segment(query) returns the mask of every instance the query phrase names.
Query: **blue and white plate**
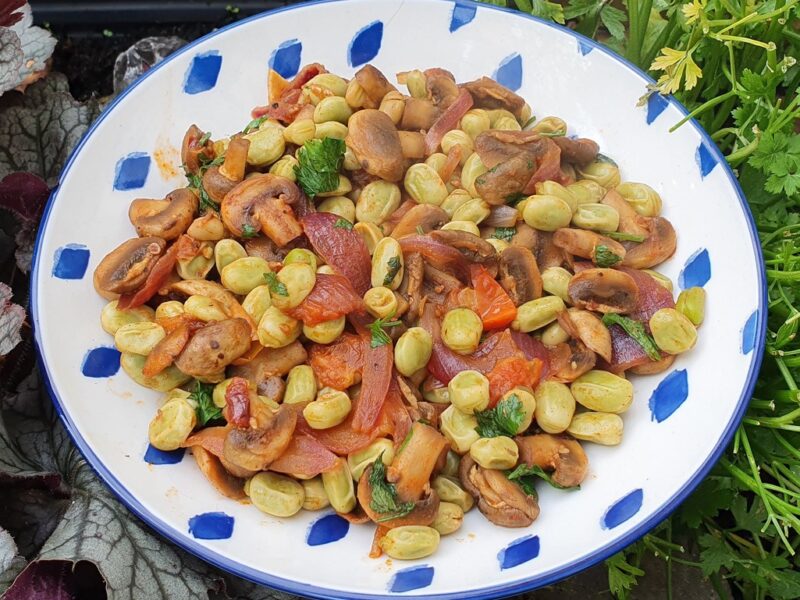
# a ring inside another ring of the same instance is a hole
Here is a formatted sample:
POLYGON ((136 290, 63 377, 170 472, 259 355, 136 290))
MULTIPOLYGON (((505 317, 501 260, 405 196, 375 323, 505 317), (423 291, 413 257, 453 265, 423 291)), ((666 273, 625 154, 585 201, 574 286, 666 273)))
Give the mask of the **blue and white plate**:
POLYGON ((592 565, 639 538, 668 515, 702 479, 728 443, 744 411, 760 362, 766 317, 764 272, 754 225, 739 187, 719 151, 694 121, 669 134, 668 129, 686 114, 674 100, 653 96, 645 106, 636 106, 651 79, 602 47, 566 29, 490 6, 440 0, 346 0, 295 6, 235 23, 183 48, 132 86, 105 111, 71 157, 45 215, 35 254, 32 308, 42 361, 58 410, 81 451, 120 498, 154 529, 205 560, 254 581, 307 596, 360 598, 401 594, 434 598, 494 597, 545 585, 592 565), (329 70, 348 77, 368 61, 388 75, 411 68, 445 67, 461 82, 489 74, 527 98, 537 116, 558 115, 569 124, 569 133, 598 140, 602 152, 618 161, 624 180, 647 182, 663 196, 664 214, 678 230, 678 251, 661 269, 681 287, 704 286, 709 297, 696 349, 678 358, 667 374, 634 378, 635 403, 625 417, 624 441, 614 449, 586 444, 591 473, 579 492, 541 490, 541 517, 528 529, 500 529, 472 510, 458 533, 443 539, 438 552, 425 560, 406 562, 367 558, 373 528, 352 526, 329 514, 303 512, 285 521, 222 497, 208 484, 189 455, 157 453, 147 447, 147 426, 159 403, 158 395, 134 384, 119 368, 119 356, 98 320, 104 303, 93 290, 91 273, 105 253, 135 234, 127 218, 128 203, 136 197, 161 197, 183 183, 178 145, 192 121, 218 135, 241 130, 253 106, 265 103, 268 65, 288 78, 308 62, 322 62, 329 70))

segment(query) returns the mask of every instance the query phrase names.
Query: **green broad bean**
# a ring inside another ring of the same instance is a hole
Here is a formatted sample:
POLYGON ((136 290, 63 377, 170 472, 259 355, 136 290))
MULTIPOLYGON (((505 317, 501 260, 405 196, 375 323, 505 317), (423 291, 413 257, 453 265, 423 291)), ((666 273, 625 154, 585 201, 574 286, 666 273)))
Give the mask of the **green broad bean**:
POLYGON ((476 431, 477 423, 476 417, 472 414, 463 413, 452 404, 440 414, 440 429, 443 435, 449 440, 454 451, 462 455, 468 452, 471 445, 480 437, 476 431))
POLYGON ((674 290, 674 286, 672 280, 668 277, 654 270, 644 269, 643 271, 655 279, 658 283, 671 292, 674 290))
POLYGON ((178 259, 176 263, 176 271, 183 280, 204 279, 215 264, 214 255, 215 244, 212 242, 205 241, 200 243, 200 250, 198 254, 192 258, 188 259, 178 259))
POLYGON ((479 134, 491 128, 491 123, 489 115, 487 111, 483 109, 471 109, 461 118, 460 125, 460 129, 462 130, 474 140, 479 134))
POLYGON ((318 124, 332 121, 341 123, 346 125, 353 111, 347 103, 345 98, 340 96, 329 96, 322 99, 316 106, 314 110, 313 117, 314 122, 318 124))
POLYGON ((568 386, 562 383, 553 381, 543 381, 537 387, 534 393, 536 400, 535 418, 538 426, 547 433, 554 434, 563 433, 569 426, 575 413, 576 402, 568 386))
POLYGON ((557 320, 544 328, 541 335, 541 342, 548 346, 555 346, 559 344, 567 342, 571 337, 569 333, 561 327, 557 320))
POLYGON ((480 237, 480 231, 477 225, 474 221, 450 221, 441 227, 442 230, 447 230, 464 231, 480 237))
POLYGON ((421 99, 427 98, 427 81, 426 77, 422 71, 417 69, 406 72, 405 77, 406 81, 405 82, 410 96, 421 99))
POLYGON ((398 288, 403 278, 404 259, 402 250, 398 241, 391 237, 384 237, 377 244, 372 256, 371 283, 373 288, 378 287, 385 286, 393 290, 398 288))
POLYGON ((271 306, 271 294, 267 285, 259 285, 251 290, 247 295, 242 302, 242 307, 248 315, 252 318, 255 323, 259 322, 267 309, 271 306))
POLYGON ((630 381, 607 371, 599 370, 591 370, 577 378, 571 385, 570 389, 575 401, 589 410, 616 414, 624 412, 630 407, 633 399, 633 387, 630 381))
MULTIPOLYGON (((382 230, 374 223, 370 222, 363 222, 359 221, 354 226, 354 231, 359 234, 364 241, 370 255, 373 255, 378 242, 384 237, 382 230)), ((356 209, 358 212, 358 202, 356 205, 356 209)))
POLYGON ((544 195, 535 195, 528 197, 522 213, 525 223, 531 227, 538 230, 551 232, 569 225, 572 218, 572 210, 567 202, 558 196, 544 195))
POLYGON ((536 400, 534 395, 528 388, 522 387, 515 387, 507 392, 502 396, 502 400, 508 400, 511 396, 515 396, 521 403, 523 414, 523 418, 515 433, 520 434, 527 430, 530 426, 534 417, 536 405, 536 400))
MULTIPOLYGON (((457 505, 465 514, 474 507, 474 500, 471 494, 463 489, 457 474, 451 476, 439 475, 434 478, 430 486, 435 490, 441 501, 451 503, 457 505)), ((457 454, 453 453, 459 464, 461 459, 457 454)))
POLYGON ((328 121, 326 122, 317 124, 314 136, 317 139, 323 139, 327 137, 344 140, 347 136, 348 132, 347 126, 337 121, 328 121))
POLYGON ((385 466, 390 466, 394 457, 394 443, 390 440, 385 438, 381 438, 374 441, 365 448, 351 453, 347 457, 347 463, 354 481, 358 482, 366 468, 380 458, 385 466))
POLYGON ((447 535, 455 532, 461 528, 464 516, 464 512, 458 505, 448 502, 440 502, 437 514, 431 526, 438 531, 440 535, 447 535))
MULTIPOLYGON (((155 311, 155 319, 160 320, 178 316, 185 313, 184 305, 181 301, 171 300, 159 304, 155 311)), ((149 307, 144 306, 140 308, 145 308, 152 311, 149 307)))
POLYGON ((477 153, 472 153, 467 159, 462 167, 461 176, 461 183, 463 188, 474 198, 479 196, 475 187, 475 182, 477 178, 487 172, 488 168, 484 165, 477 153))
POLYGON ((491 211, 490 206, 482 198, 472 198, 455 209, 452 216, 452 221, 470 221, 479 224, 489 216, 491 211))
POLYGON ((322 478, 324 489, 331 505, 337 513, 347 514, 355 508, 356 502, 354 482, 349 470, 347 463, 344 459, 338 457, 335 469, 322 473, 322 478))
POLYGON ((221 273, 224 268, 236 260, 247 257, 247 252, 241 244, 235 240, 228 238, 218 241, 214 248, 214 252, 215 264, 218 272, 221 273))
POLYGON ((425 204, 441 205, 448 195, 448 190, 437 171, 427 164, 421 163, 416 163, 407 169, 404 179, 404 186, 408 194, 418 203, 425 204))
POLYGON ((619 184, 616 188, 617 192, 633 207, 636 212, 645 217, 652 217, 659 216, 662 208, 662 201, 660 195, 652 188, 646 184, 633 182, 626 182, 619 184))
POLYGON ((114 335, 114 342, 117 349, 121 352, 127 352, 146 356, 150 353, 157 343, 165 337, 166 333, 163 327, 157 323, 149 322, 139 322, 126 324, 119 328, 114 335))
POLYGON ((596 203, 585 203, 578 206, 572 218, 572 223, 577 227, 584 229, 595 231, 607 231, 614 232, 619 228, 620 216, 616 209, 608 205, 596 203))
POLYGON ((581 178, 594 181, 606 189, 616 188, 620 183, 620 175, 618 167, 612 162, 600 159, 593 162, 583 167, 578 168, 578 173, 581 178))
MULTIPOLYGON (((342 78, 332 73, 322 73, 315 76, 304 85, 304 91, 312 92, 313 87, 323 88, 335 96, 344 97, 349 84, 342 78)), ((313 104, 317 105, 319 101, 326 97, 331 97, 326 95, 315 98, 310 92, 309 97, 313 104)))
POLYGON ((614 446, 621 443, 623 431, 623 420, 616 414, 596 412, 583 412, 575 415, 567 429, 567 433, 580 440, 588 441, 607 446, 614 446))
POLYGON ((254 256, 249 256, 237 259, 224 266, 220 272, 220 279, 222 284, 233 293, 239 295, 246 295, 255 288, 264 283, 264 274, 271 272, 269 265, 263 258, 254 256))
POLYGON ((518 307, 517 316, 512 323, 513 329, 527 333, 545 326, 556 320, 559 313, 566 309, 564 302, 559 296, 544 296, 527 302, 518 307))
POLYGON ((387 114, 395 125, 398 125, 402 119, 405 107, 405 101, 403 95, 395 91, 389 92, 383 97, 379 106, 379 110, 387 114))
POLYGON ((343 218, 352 223, 356 220, 356 206, 354 202, 345 196, 335 196, 326 198, 316 206, 319 212, 328 212, 343 218))
POLYGON ((316 399, 305 406, 303 410, 303 416, 310 427, 314 429, 328 429, 337 425, 344 421, 352 408, 352 403, 347 393, 329 388, 324 388, 318 392, 316 399))
POLYGON ((471 458, 483 468, 500 470, 513 469, 516 465, 519 458, 519 450, 515 442, 510 438, 503 436, 488 438, 480 438, 471 445, 469 453, 471 458))
POLYGON ((150 444, 161 451, 170 451, 177 450, 188 437, 196 425, 196 412, 193 406, 187 399, 179 398, 174 398, 165 403, 158 411, 156 415, 149 425, 148 432, 150 444))
POLYGON ((679 354, 687 351, 695 346, 697 338, 697 329, 690 319, 676 309, 670 308, 662 308, 652 315, 649 321, 650 328, 654 341, 660 349, 669 354, 679 354))
POLYGON ((409 377, 426 366, 431 356, 433 344, 431 335, 424 329, 420 327, 412 327, 405 331, 396 342, 394 348, 394 360, 395 366, 401 374, 409 377))
POLYGON ((560 298, 565 302, 569 302, 568 286, 572 276, 567 270, 561 267, 549 267, 541 273, 543 289, 548 293, 552 295, 560 298))
POLYGON ((510 246, 509 242, 495 238, 489 238, 485 240, 494 248, 498 255, 510 246))
POLYGON ((287 377, 283 403, 288 404, 301 403, 310 402, 314 400, 317 394, 317 385, 315 375, 313 369, 310 365, 297 365, 290 370, 287 377))
POLYGON ((348 104, 351 108, 356 109, 363 107, 368 99, 365 91, 355 78, 353 78, 347 83, 347 87, 345 93, 345 98, 348 104))
POLYGON ((299 161, 294 157, 290 155, 285 155, 271 165, 269 169, 269 173, 275 175, 283 177, 292 181, 296 181, 295 167, 299 166, 299 161))
POLYGON ((300 511, 305 500, 305 492, 303 486, 291 477, 271 472, 259 472, 248 481, 247 494, 254 506, 263 512, 278 517, 289 517, 300 511))
POLYGON ((493 129, 498 130, 521 131, 522 127, 515 117, 511 116, 503 116, 495 120, 493 125, 493 129))
POLYGON ((472 196, 466 190, 460 189, 454 189, 445 199, 440 206, 448 215, 451 219, 456 210, 461 206, 472 199, 472 196))
POLYGON ((307 325, 303 324, 302 331, 305 337, 314 342, 321 344, 330 344, 338 338, 344 330, 347 319, 343 316, 338 318, 326 321, 313 325, 307 325))
POLYGON ((284 132, 283 127, 274 124, 265 127, 263 126, 257 130, 242 136, 250 142, 247 153, 247 163, 257 167, 261 167, 272 164, 276 161, 284 154, 285 144, 284 132))
POLYGON ((438 547, 440 539, 440 533, 432 527, 413 525, 407 525, 393 528, 387 531, 386 535, 380 539, 379 544, 382 550, 390 557, 399 560, 410 560, 423 558, 433 554, 438 547))
POLYGON ((300 482, 304 490, 305 498, 301 508, 310 511, 319 511, 331 505, 325 491, 321 476, 317 476, 310 479, 304 480, 300 482))
POLYGON ((566 133, 567 129, 567 125, 565 121, 557 117, 552 116, 548 116, 536 121, 529 131, 540 134, 550 135, 558 133, 566 133))
POLYGON ((349 179, 343 175, 339 174, 339 181, 335 190, 327 192, 321 192, 317 194, 317 197, 322 198, 344 196, 352 191, 352 185, 349 179))
POLYGON ((578 202, 574 194, 564 186, 554 181, 544 181, 536 183, 535 187, 536 195, 540 195, 555 196, 560 198, 568 204, 573 213, 578 209, 578 202))
POLYGON ((142 372, 146 357, 141 355, 127 352, 122 352, 120 359, 120 364, 125 373, 138 384, 156 391, 163 392, 167 392, 188 382, 192 377, 184 374, 173 365, 165 369, 157 375, 151 377, 145 376, 142 372))
POLYGON ((317 137, 317 127, 313 119, 308 118, 306 119, 296 120, 283 130, 283 134, 285 141, 298 146, 302 146, 306 142, 317 137))
POLYGON ((700 325, 704 320, 706 293, 704 289, 700 287, 691 287, 681 292, 678 297, 676 304, 676 310, 685 316, 696 327, 700 325))
POLYGON ((369 289, 364 296, 364 300, 367 311, 373 316, 377 318, 385 318, 395 313, 398 306, 397 298, 392 290, 384 286, 377 286, 369 289))
POLYGON ((466 414, 474 414, 475 412, 485 410, 488 406, 490 398, 489 389, 489 380, 481 373, 474 370, 466 370, 458 373, 448 384, 448 390, 451 403, 459 410, 466 414))
POLYGON ((278 283, 283 284, 281 289, 273 291, 271 295, 272 304, 278 308, 284 310, 296 307, 305 299, 312 290, 316 282, 316 271, 310 264, 297 262, 285 265, 277 274, 278 283))
POLYGON ((282 312, 278 307, 272 305, 267 308, 258 324, 257 331, 258 338, 261 345, 270 348, 281 348, 286 346, 298 338, 302 329, 302 323, 290 317, 282 312))
POLYGON ((467 308, 456 308, 447 312, 442 322, 441 335, 443 343, 453 351, 463 355, 472 354, 478 347, 483 330, 481 318, 474 312, 467 308))
POLYGON ((113 300, 104 306, 101 312, 101 325, 104 331, 111 335, 115 335, 118 329, 124 325, 135 323, 152 322, 156 317, 155 311, 151 308, 147 306, 142 306, 130 309, 121 310, 117 308, 118 300, 113 300))
POLYGON ((382 224, 401 204, 401 192, 399 187, 393 183, 381 180, 377 180, 367 184, 362 190, 355 207, 355 215, 359 222, 372 223, 378 225, 382 224))
POLYGON ((474 144, 472 138, 465 132, 461 130, 455 129, 446 133, 441 140, 441 148, 445 154, 449 154, 452 149, 456 146, 461 147, 461 157, 459 164, 463 166, 467 159, 474 151, 474 144))

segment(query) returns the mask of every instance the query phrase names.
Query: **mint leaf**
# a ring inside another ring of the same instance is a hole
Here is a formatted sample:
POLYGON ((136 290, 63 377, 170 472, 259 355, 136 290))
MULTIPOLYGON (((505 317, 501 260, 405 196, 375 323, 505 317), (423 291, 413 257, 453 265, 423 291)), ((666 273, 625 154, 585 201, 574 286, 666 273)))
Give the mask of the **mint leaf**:
POLYGON ((264 115, 254 119, 249 122, 242 131, 245 134, 255 130, 258 130, 265 121, 269 119, 269 115, 264 115))
POLYGON ((269 273, 264 273, 264 277, 271 293, 286 297, 288 295, 288 291, 284 283, 279 280, 274 272, 267 272, 269 273))
POLYGON ((414 509, 415 503, 410 501, 401 503, 397 502, 397 494, 395 485, 386 481, 386 468, 382 459, 383 453, 372 464, 372 470, 369 476, 369 482, 372 492, 372 497, 370 502, 370 506, 375 512, 385 515, 377 521, 379 522, 386 521, 407 515, 414 509))
POLYGON ((388 269, 383 281, 383 286, 390 286, 397 275, 402 265, 398 256, 393 256, 387 261, 388 269))
POLYGON ((611 251, 606 245, 600 244, 595 249, 595 264, 599 267, 607 268, 615 265, 621 261, 621 257, 611 251))
POLYGON ((505 398, 500 400, 494 408, 474 413, 478 422, 476 430, 481 437, 489 438, 502 436, 513 437, 517 432, 524 419, 524 410, 521 402, 516 394, 512 394, 505 398))
POLYGON ((332 191, 337 188, 339 181, 339 173, 343 160, 346 147, 344 140, 327 137, 323 139, 313 139, 306 142, 297 152, 298 165, 293 168, 297 178, 297 182, 308 196, 312 198, 318 194, 332 191))
POLYGON ((220 206, 209 197, 203 186, 202 178, 199 174, 186 172, 186 176, 188 181, 188 188, 197 190, 199 198, 199 208, 201 215, 208 211, 219 212, 220 206))
POLYGON ((604 236, 617 241, 629 241, 641 243, 647 238, 641 235, 619 232, 610 231, 608 232, 599 232, 604 236))
POLYGON ((516 227, 496 227, 494 231, 491 236, 493 238, 505 241, 509 243, 511 239, 516 233, 516 227))
POLYGON ((371 339, 370 346, 374 348, 391 343, 391 339, 384 329, 387 327, 394 327, 400 325, 400 321, 389 321, 395 315, 393 313, 383 318, 378 318, 368 326, 371 333, 371 339))
POLYGON ((506 474, 508 479, 517 483, 525 490, 526 487, 533 487, 533 481, 536 477, 542 479, 554 488, 564 490, 571 490, 580 489, 579 485, 570 487, 564 486, 554 481, 552 475, 537 465, 530 465, 522 463, 506 474))
POLYGON ((250 223, 245 223, 242 227, 242 238, 247 239, 251 239, 257 236, 258 232, 255 227, 249 224, 250 223))
POLYGON ((615 313, 608 313, 603 316, 602 321, 605 326, 618 325, 632 338, 642 347, 650 359, 654 361, 661 360, 661 353, 650 334, 649 335, 642 323, 615 313))
POLYGON ((353 229, 353 224, 347 219, 341 217, 336 220, 333 227, 344 229, 350 231, 353 229))

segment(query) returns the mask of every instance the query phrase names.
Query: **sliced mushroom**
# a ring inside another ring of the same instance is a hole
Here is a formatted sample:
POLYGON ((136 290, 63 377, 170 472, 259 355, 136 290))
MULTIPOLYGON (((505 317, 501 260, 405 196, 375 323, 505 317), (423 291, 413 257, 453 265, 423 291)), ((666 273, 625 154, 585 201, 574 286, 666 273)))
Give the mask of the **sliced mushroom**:
POLYGON ((595 367, 596 361, 596 354, 587 348, 580 340, 572 339, 567 342, 548 349, 549 366, 550 370, 549 378, 555 381, 566 383, 571 382, 595 367))
POLYGON ((418 421, 413 424, 409 435, 403 449, 397 453, 387 473, 387 479, 395 484, 399 501, 418 501, 424 494, 429 485, 430 478, 440 453, 448 444, 444 436, 435 429, 418 421))
POLYGON ((305 363, 307 358, 307 352, 299 341, 295 341, 281 349, 263 348, 248 364, 231 367, 229 374, 233 377, 238 376, 253 382, 260 387, 273 377, 281 377, 287 374, 293 367, 305 363))
POLYGON ((674 254, 677 242, 675 230, 669 221, 662 217, 646 218, 646 225, 648 232, 648 237, 644 242, 631 244, 621 265, 637 269, 648 269, 660 264, 674 254))
POLYGON ((491 168, 486 172, 475 179, 475 189, 481 198, 491 205, 502 205, 510 199, 523 191, 537 169, 537 161, 526 154, 519 154, 491 168))
POLYGON ((532 466, 537 466, 553 473, 553 482, 565 487, 574 487, 581 484, 588 472, 588 459, 583 449, 578 441, 569 437, 543 433, 530 436, 515 437, 514 439, 519 449, 520 462, 532 466))
POLYGON ((414 324, 419 317, 422 304, 422 297, 421 292, 424 276, 424 271, 425 263, 420 253, 415 252, 405 253, 404 275, 400 286, 398 290, 408 303, 408 309, 407 318, 414 324))
POLYGON ((196 377, 204 377, 217 374, 235 359, 243 355, 250 347, 250 326, 246 320, 236 318, 212 323, 201 329, 193 336, 175 361, 175 365, 184 373, 196 377))
POLYGON ((494 247, 488 242, 480 237, 468 232, 459 230, 435 230, 429 234, 433 239, 446 245, 454 248, 460 251, 469 261, 487 266, 487 268, 495 267, 497 263, 497 253, 494 247))
POLYGON ((257 337, 255 331, 256 325, 253 321, 252 317, 246 312, 233 294, 217 282, 198 279, 193 280, 181 280, 165 285, 167 293, 177 293, 187 297, 194 295, 206 296, 219 303, 228 317, 242 319, 249 323, 252 330, 251 339, 256 341, 257 337))
POLYGON ((404 236, 420 234, 420 228, 423 233, 427 233, 442 226, 449 221, 449 217, 445 211, 439 207, 431 204, 418 204, 406 212, 397 224, 392 230, 391 237, 398 239, 404 236))
POLYGON ((523 247, 528 249, 535 253, 537 252, 538 244, 538 238, 541 233, 523 222, 521 222, 516 224, 516 232, 512 237, 510 241, 510 245, 523 247))
POLYGON ((460 480, 465 489, 476 499, 479 510, 493 523, 505 527, 526 527, 532 524, 539 514, 539 508, 537 499, 524 493, 521 488, 507 478, 502 471, 480 467, 468 454, 461 458, 459 469, 460 480))
POLYGON ((385 95, 390 92, 398 90, 391 84, 381 71, 370 64, 366 64, 355 75, 355 79, 364 90, 368 101, 364 108, 377 108, 385 95))
POLYGON ((284 452, 291 442, 297 420, 297 412, 290 407, 282 406, 264 427, 243 429, 234 428, 229 431, 225 439, 223 450, 223 456, 225 460, 241 468, 253 471, 263 471, 284 452))
POLYGON ((123 294, 135 291, 144 284, 151 270, 166 248, 166 241, 159 237, 144 237, 127 240, 103 258, 95 270, 93 278, 94 286, 98 292, 108 294, 123 294))
POLYGON ((210 159, 214 157, 213 145, 208 138, 203 144, 199 144, 205 135, 196 125, 192 124, 189 128, 184 136, 182 143, 181 154, 182 163, 189 173, 198 173, 200 166, 200 155, 204 155, 205 159, 210 159))
POLYGON ((379 513, 372 508, 373 488, 369 481, 373 471, 374 465, 370 464, 364 471, 358 482, 357 495, 359 504, 371 520, 389 529, 397 527, 411 525, 428 526, 435 520, 440 502, 438 494, 428 484, 427 489, 421 498, 415 501, 413 510, 404 516, 386 520, 387 514, 379 513))
POLYGON ((387 114, 375 109, 364 109, 353 114, 348 121, 348 134, 346 138, 347 145, 353 152, 364 170, 385 180, 395 182, 400 180, 403 176, 405 161, 397 129, 391 119, 387 114))
POLYGON ((572 255, 591 260, 595 259, 596 250, 600 246, 605 246, 607 250, 619 257, 624 259, 626 255, 626 249, 620 243, 616 241, 592 231, 574 228, 562 228, 553 233, 553 243, 560 248, 572 255))
POLYGON ((226 150, 223 164, 210 166, 205 172, 202 180, 204 189, 214 202, 222 202, 226 194, 232 190, 244 177, 245 169, 247 164, 246 160, 250 142, 246 138, 238 137, 231 140, 226 150))
POLYGON ((499 269, 499 282, 517 307, 528 301, 538 298, 542 295, 542 280, 536 260, 532 252, 527 248, 520 246, 509 246, 500 254, 499 269))
POLYGON ((446 294, 453 291, 457 292, 464 288, 464 286, 459 279, 445 272, 430 265, 426 264, 424 268, 425 279, 433 285, 436 292, 446 294))
POLYGON ((646 238, 649 234, 646 218, 639 214, 635 210, 617 191, 612 189, 608 191, 600 203, 610 206, 616 210, 619 215, 619 232, 642 236, 646 238))
POLYGON ((224 224, 234 235, 241 237, 247 227, 250 233, 262 231, 279 246, 284 246, 303 233, 301 225, 296 218, 290 205, 299 199, 301 193, 295 183, 283 177, 271 174, 264 174, 251 177, 236 185, 224 198, 221 205, 221 214, 224 224))
POLYGON ((426 87, 428 94, 428 98, 438 107, 445 109, 455 100, 459 93, 459 88, 452 73, 446 69, 438 68, 430 68, 423 71, 426 78, 426 87))
POLYGON ((439 116, 440 111, 430 100, 411 97, 405 98, 405 107, 399 127, 404 130, 413 131, 428 130, 439 116))
POLYGON ((129 210, 129 217, 137 232, 140 237, 156 236, 166 240, 172 240, 177 238, 186 231, 192 223, 198 207, 198 199, 194 192, 187 188, 179 188, 169 193, 165 198, 160 200, 139 198, 132 201, 129 210))
POLYGON ((608 329, 596 315, 586 310, 571 309, 567 311, 563 311, 558 315, 559 322, 565 330, 582 341, 588 348, 599 355, 609 363, 612 359, 612 348, 611 335, 608 329))
POLYGON ((598 144, 591 139, 583 138, 569 138, 565 136, 551 138, 556 145, 558 145, 561 151, 561 158, 568 163, 574 164, 582 166, 592 162, 596 159, 599 149, 598 144))
MULTIPOLYGON (((246 498, 244 491, 244 480, 231 473, 221 462, 221 459, 217 457, 201 446, 193 446, 192 452, 199 469, 217 491, 229 498, 236 500, 242 500, 246 498)), ((234 467, 234 471, 240 472, 234 467)))
POLYGON ((545 153, 546 147, 552 143, 533 131, 511 131, 490 129, 479 134, 475 140, 475 150, 486 167, 490 169, 514 157, 521 155, 528 155, 534 158, 545 153))
POLYGON ((639 292, 638 287, 631 276, 618 270, 603 268, 584 269, 572 277, 568 287, 569 296, 575 306, 602 313, 627 313, 632 311, 637 307, 639 292))
POLYGON ((540 231, 536 231, 536 246, 534 251, 539 268, 542 270, 552 267, 559 267, 569 262, 569 254, 554 243, 555 234, 551 232, 540 231))
POLYGON ((491 78, 484 76, 477 80, 463 84, 463 87, 467 89, 473 97, 475 106, 480 108, 495 109, 500 108, 508 110, 513 113, 515 117, 520 118, 523 109, 525 105, 525 100, 506 87, 500 84, 491 78))
POLYGON ((269 263, 282 263, 285 257, 288 252, 288 248, 279 248, 270 238, 263 236, 259 236, 245 241, 244 246, 248 256, 253 256, 262 258, 269 263))

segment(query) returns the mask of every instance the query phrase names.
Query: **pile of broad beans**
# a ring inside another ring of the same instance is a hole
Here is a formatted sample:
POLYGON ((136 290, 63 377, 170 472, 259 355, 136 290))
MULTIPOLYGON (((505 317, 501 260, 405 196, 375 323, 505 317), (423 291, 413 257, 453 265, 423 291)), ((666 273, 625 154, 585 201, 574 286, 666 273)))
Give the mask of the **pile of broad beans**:
POLYGON ((652 269, 674 253, 677 238, 656 191, 644 183, 622 182, 619 168, 592 140, 567 137, 568 124, 556 117, 535 118, 523 98, 486 77, 460 85, 440 68, 397 74, 403 92, 369 64, 347 81, 316 64, 304 67, 292 82, 271 71, 269 104, 253 110, 254 119, 240 133, 217 139, 192 124, 183 140, 182 157, 189 184, 160 199, 133 200, 128 215, 137 235, 107 254, 94 273, 95 288, 107 301, 100 320, 122 354, 121 367, 136 382, 166 395, 149 428, 150 444, 165 452, 189 446, 201 470, 218 492, 281 518, 330 506, 350 521, 377 524, 371 555, 408 559, 429 556, 475 505, 491 522, 508 527, 528 527, 540 514, 535 480, 561 488, 579 487, 590 467, 582 442, 617 446, 623 439, 623 414, 635 399, 628 375, 660 373, 694 345, 704 314, 704 292, 700 287, 682 291, 675 302, 671 280, 652 269))

